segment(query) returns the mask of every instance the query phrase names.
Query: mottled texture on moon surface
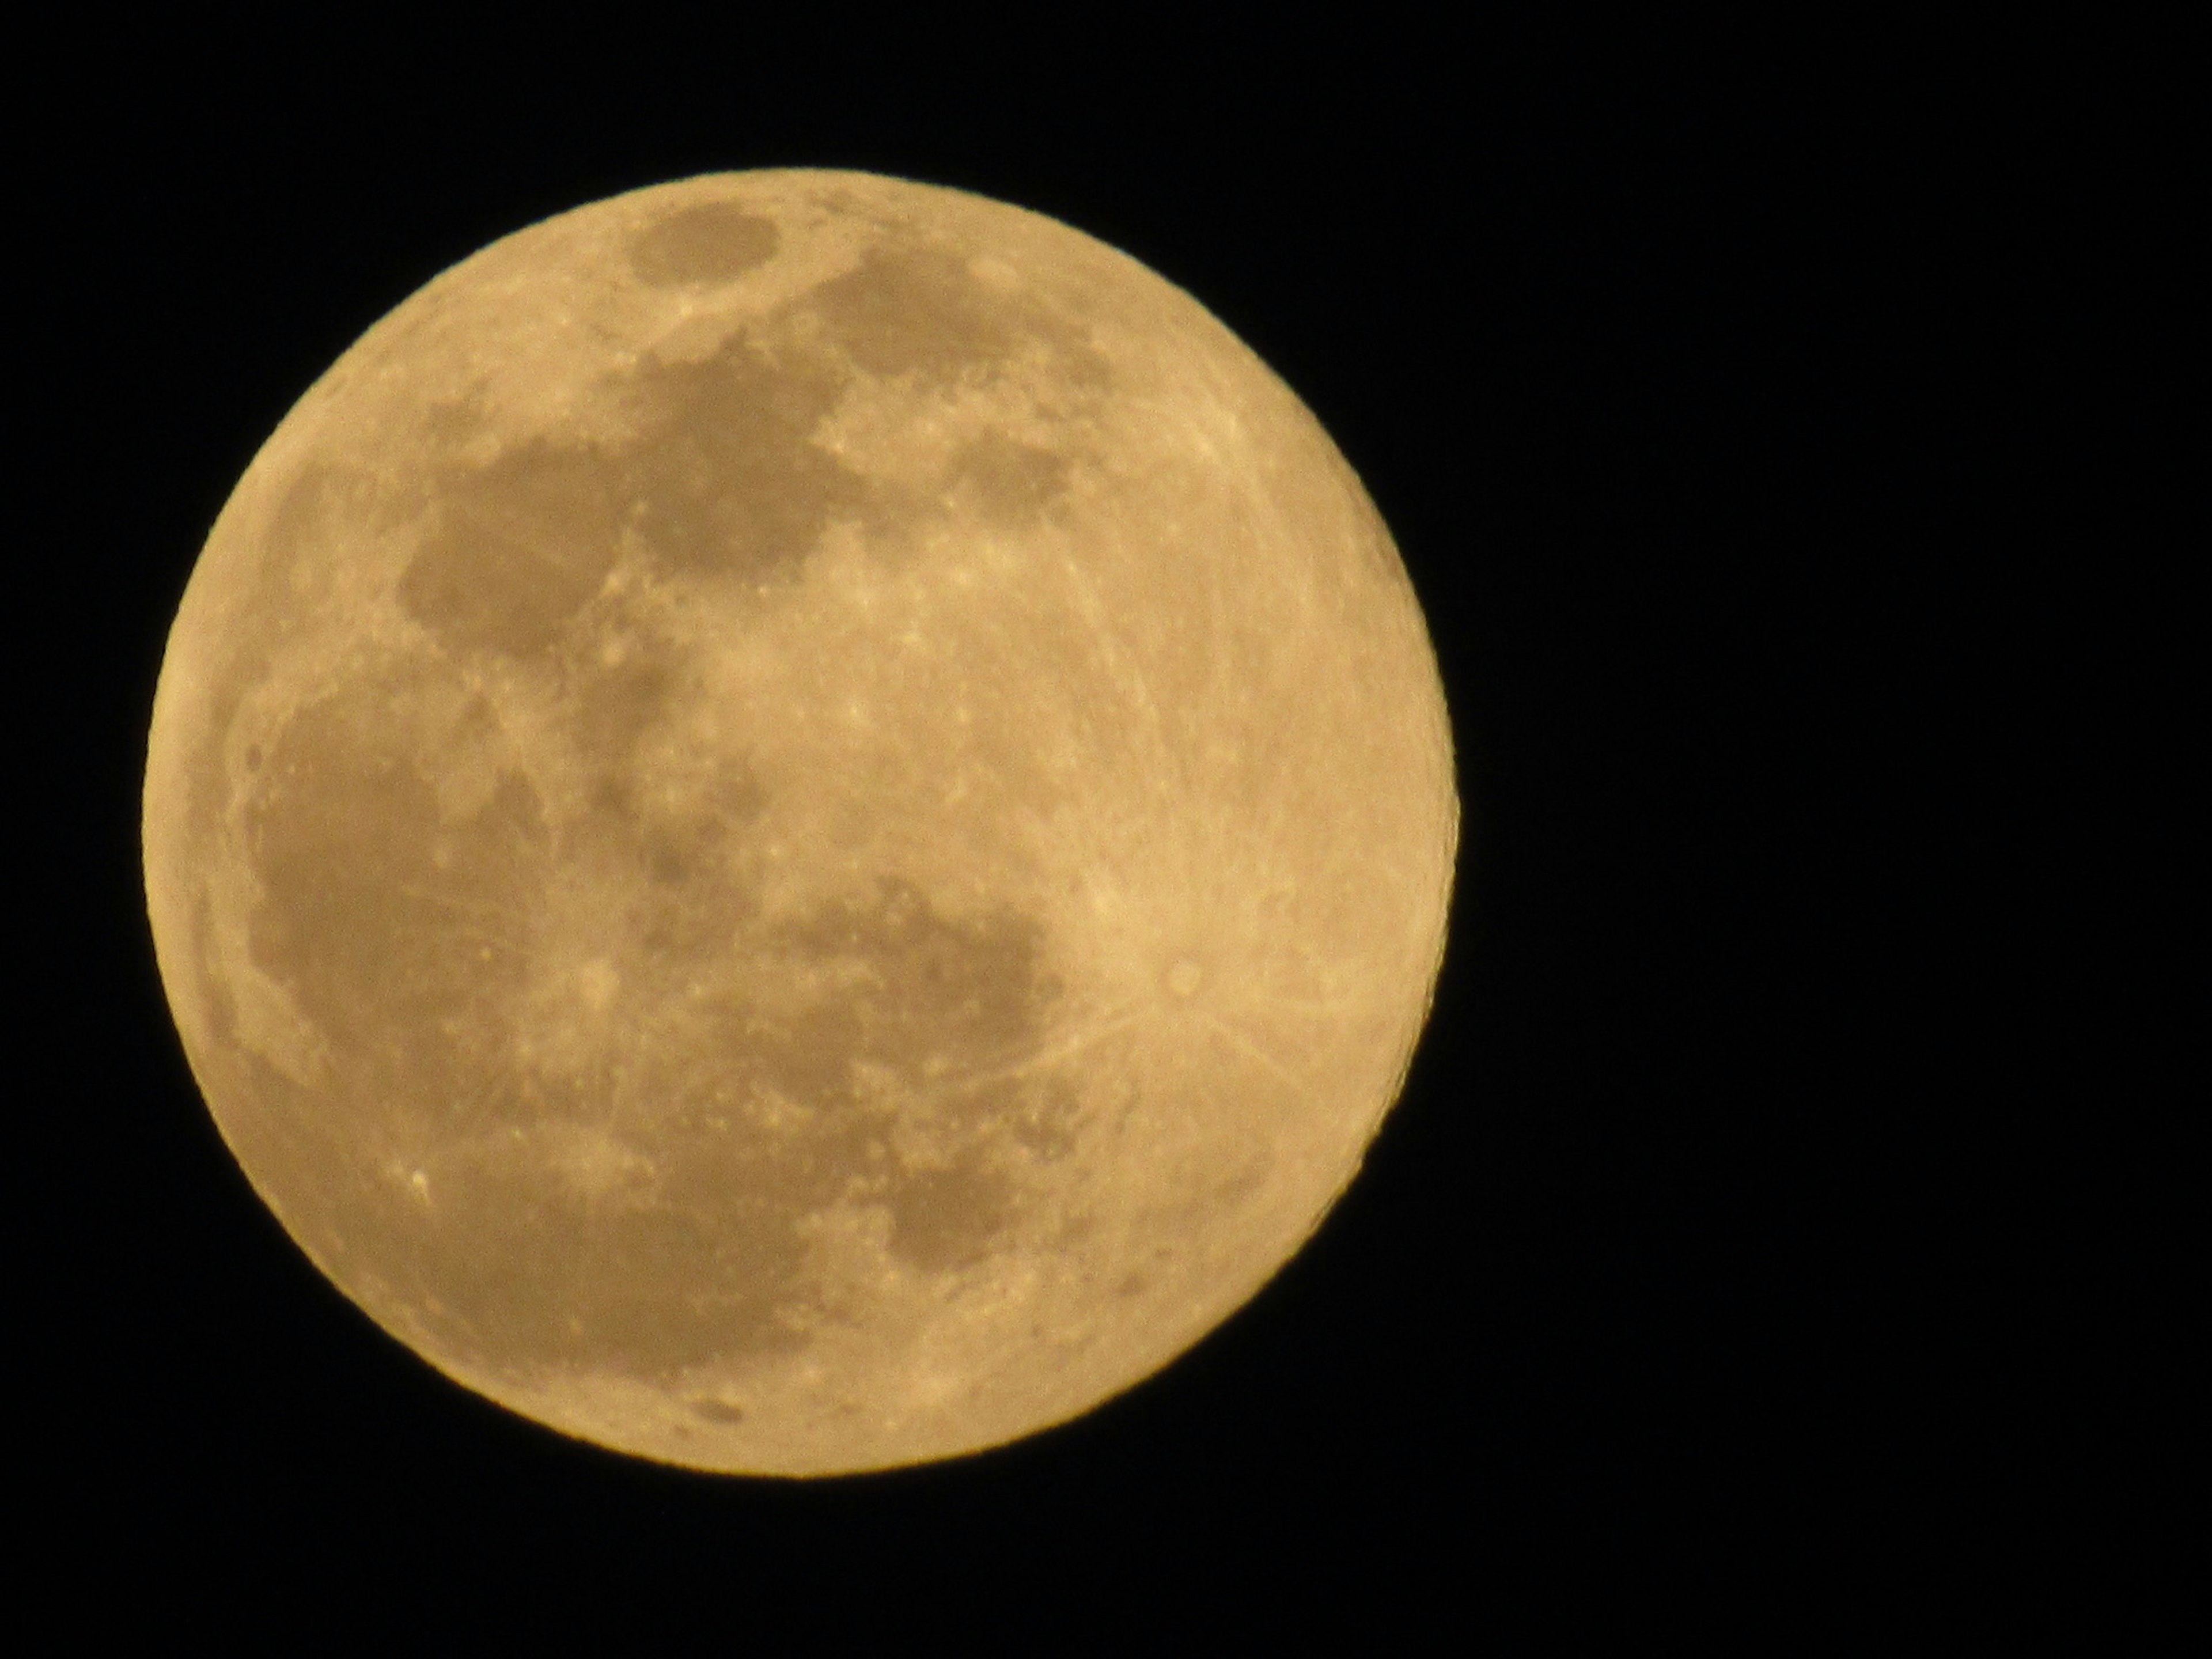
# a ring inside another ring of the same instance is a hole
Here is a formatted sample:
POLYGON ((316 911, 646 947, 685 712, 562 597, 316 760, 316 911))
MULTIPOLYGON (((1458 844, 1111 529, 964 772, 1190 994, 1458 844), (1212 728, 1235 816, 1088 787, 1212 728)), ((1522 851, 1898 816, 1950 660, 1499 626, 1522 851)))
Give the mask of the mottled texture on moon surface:
POLYGON ((880 1468, 975 1451, 1070 1419, 1154 1372, 1246 1302, 1318 1226, 1401 1091, 1438 972, 1458 829, 1449 724, 1425 623, 1391 538, 1343 458, 1295 395, 1199 303, 1130 258, 1054 220, 961 192, 860 173, 784 171, 711 175, 605 200, 514 234, 434 279, 379 323, 307 392, 254 460, 216 524, 181 600, 155 700, 144 805, 145 880, 161 974, 192 1069, 228 1147, 298 1245, 374 1321, 450 1376, 534 1420, 611 1448, 700 1469, 800 1475, 880 1468))

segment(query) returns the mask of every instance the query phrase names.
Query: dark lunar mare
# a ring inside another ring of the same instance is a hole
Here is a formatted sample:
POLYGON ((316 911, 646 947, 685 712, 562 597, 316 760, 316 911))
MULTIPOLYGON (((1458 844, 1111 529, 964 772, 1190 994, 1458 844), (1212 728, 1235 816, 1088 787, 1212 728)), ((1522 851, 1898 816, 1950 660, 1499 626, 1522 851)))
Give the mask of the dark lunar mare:
MULTIPOLYGON (((951 253, 896 244, 803 298, 813 325, 777 354, 744 336, 697 362, 646 362, 601 389, 629 418, 623 442, 524 441, 477 467, 446 466, 407 495, 426 526, 397 597, 444 653, 373 666, 295 714, 251 775, 246 824, 262 892, 250 950, 325 1045, 321 1083, 304 1085, 255 1057, 248 1091, 268 1109, 226 1127, 258 1182, 341 1279, 429 1326, 442 1352, 496 1371, 599 1365, 648 1376, 800 1344, 823 1311, 802 1223, 837 1203, 881 1206, 894 1254, 921 1269, 954 1269, 987 1255, 1018 1217, 1024 1176, 1071 1147, 1073 1092, 1019 1069, 1051 1032, 1059 1000, 1036 921, 1012 911, 950 916, 897 872, 805 917, 770 922, 738 870, 767 797, 741 755, 718 758, 711 785, 681 810, 659 805, 639 754, 696 689, 690 663, 606 586, 625 558, 659 584, 706 583, 728 594, 798 580, 824 532, 841 519, 895 533, 921 509, 850 471, 813 438, 858 368, 928 386, 988 380, 1024 350, 1047 354, 1060 383, 1102 395, 1108 376, 1078 330, 978 284, 951 253), (492 659, 537 678, 592 780, 583 806, 556 817, 520 769, 506 771, 465 816, 441 811, 436 783, 480 761, 459 670, 492 659), (620 972, 610 1044, 577 1072, 534 1063, 532 988, 554 915, 581 892, 606 908, 598 929, 620 972), (580 1182, 563 1171, 578 1145, 634 1150, 580 1182)), ((642 232, 630 252, 640 279, 663 287, 730 280, 775 256, 775 228, 733 207, 686 207, 642 232)), ((1052 510, 1069 485, 1065 455, 989 434, 954 457, 944 488, 995 523, 1019 525, 1052 510)), ((279 523, 270 570, 325 552, 370 509, 318 483, 301 524, 279 523)), ((424 413, 450 447, 478 412, 453 404, 424 413)))
POLYGON ((398 1304, 420 1311, 460 1356, 505 1370, 588 1364, 655 1374, 801 1341, 809 1302, 803 1219, 840 1200, 887 1209, 893 1250, 921 1268, 956 1267, 987 1254, 1012 1215, 1024 1167, 1064 1150, 1067 1097, 1014 1072, 1050 1030, 1060 992, 1040 965, 1042 939, 1035 922, 1012 912, 951 918, 896 877, 797 920, 767 922, 725 860, 670 862, 648 815, 596 814, 592 842, 563 849, 527 784, 509 774, 471 817, 441 817, 427 756, 392 722, 393 686, 368 682, 301 713, 262 769, 249 820, 265 898, 253 921, 252 950, 328 1044, 327 1085, 305 1089, 264 1067, 257 1086, 292 1126, 248 1156, 281 1197, 295 1181, 328 1188, 331 1170, 377 1172, 303 1209, 327 1230, 322 1249, 370 1264, 398 1304), (607 924, 624 972, 614 1052, 594 1070, 553 1076, 526 1064, 527 981, 550 891, 573 878, 621 901, 607 924), (690 973, 732 955, 781 987, 812 982, 829 988, 756 1006, 728 994, 702 1004, 680 992, 690 973), (610 1135, 651 1162, 579 1191, 561 1167, 570 1132, 610 1135), (902 1158, 892 1133, 902 1109, 932 1114, 931 1154, 902 1158))

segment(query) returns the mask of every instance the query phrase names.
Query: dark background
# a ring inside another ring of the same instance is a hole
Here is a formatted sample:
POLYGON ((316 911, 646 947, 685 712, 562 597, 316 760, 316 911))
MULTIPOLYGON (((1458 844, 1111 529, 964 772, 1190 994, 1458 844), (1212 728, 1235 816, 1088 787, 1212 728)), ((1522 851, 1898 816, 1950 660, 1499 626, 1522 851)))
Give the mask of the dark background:
POLYGON ((882 1620, 1062 1652, 1109 1628, 1181 1647, 1273 1620, 1428 1621, 1464 1646, 1540 1584, 1560 1620, 1674 1598, 1746 1618, 1794 1585, 1854 1598, 1942 1579, 1991 1520, 1993 1449, 2010 1422, 1976 1358, 1993 1284, 1966 1194, 1987 1085, 1960 1012, 1978 993, 1957 945, 1990 908, 1990 824, 1966 805, 2011 758, 1957 623, 2004 538, 1968 488, 1975 432, 1960 367, 2000 325, 1979 249, 1990 213, 2018 205, 2009 129, 1956 121, 1956 82, 1893 41, 1294 31, 1284 15, 1145 46, 1100 15, 1012 35, 835 23, 810 41, 755 33, 526 42, 468 55, 425 28, 264 57, 265 40, 88 30, 83 53, 15 71, 52 112, 27 129, 21 218, 41 300, 24 313, 33 484, 57 508, 34 611, 35 827, 54 842, 23 944, 52 1003, 21 1041, 52 1152, 27 1159, 25 1465, 76 1607, 100 1617, 156 1562, 189 1568, 188 1608, 310 1632, 332 1617, 412 1620, 473 1651, 515 1617, 690 1623, 779 1652, 882 1620), (1198 296, 1287 379, 1340 442, 1392 527, 1428 614, 1456 728, 1466 820, 1452 939, 1426 1043, 1366 1170, 1314 1243, 1248 1308, 1164 1374, 1077 1423, 985 1456, 897 1474, 799 1486, 695 1477, 562 1441, 447 1383, 362 1317, 283 1237, 214 1134, 166 1015, 137 884, 137 786, 162 640, 203 538, 246 463, 301 392, 369 325, 434 274, 497 236, 589 199, 697 172, 770 165, 851 166, 955 185, 1047 212, 1126 250, 1198 296))

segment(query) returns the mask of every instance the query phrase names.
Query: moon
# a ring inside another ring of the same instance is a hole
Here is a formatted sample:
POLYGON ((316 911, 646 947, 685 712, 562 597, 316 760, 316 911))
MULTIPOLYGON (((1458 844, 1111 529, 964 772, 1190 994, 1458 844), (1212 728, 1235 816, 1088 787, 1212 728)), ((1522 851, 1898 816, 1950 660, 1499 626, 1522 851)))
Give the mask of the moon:
POLYGON ((707 175, 599 201, 511 234, 435 278, 373 327, 306 393, 255 458, 211 531, 173 622, 152 712, 143 807, 145 888, 162 980, 194 1074, 226 1144, 294 1241, 375 1322, 445 1374, 520 1414, 608 1449, 707 1471, 799 1476, 874 1470, 973 1453, 1073 1418, 1157 1371, 1237 1309, 1298 1249, 1349 1182, 1405 1081, 1441 961, 1459 826, 1449 726, 1429 634, 1398 551, 1352 469, 1300 400, 1199 302, 1131 258, 1053 219, 961 191, 847 171, 783 170, 707 175))

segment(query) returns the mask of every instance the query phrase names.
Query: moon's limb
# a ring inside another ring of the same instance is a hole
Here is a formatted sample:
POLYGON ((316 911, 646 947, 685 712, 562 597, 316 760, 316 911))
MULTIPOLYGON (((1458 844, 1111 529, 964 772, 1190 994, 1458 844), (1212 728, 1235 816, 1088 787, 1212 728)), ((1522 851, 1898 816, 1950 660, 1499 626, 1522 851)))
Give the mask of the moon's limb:
POLYGON ((445 273, 374 328, 300 403, 256 459, 217 524, 183 600, 157 692, 144 803, 148 896, 165 984, 210 1108, 258 1189, 325 1272, 382 1325, 460 1381, 560 1429, 623 1449, 703 1468, 813 1474, 971 1451, 1067 1418, 1151 1373, 1235 1309, 1297 1248, 1350 1176, 1401 1083, 1438 966, 1457 827, 1448 728, 1421 616, 1389 536, 1342 459, 1292 394, 1200 307, 1132 261, 1049 220, 972 197, 861 174, 721 174, 614 198, 528 228, 445 273))

